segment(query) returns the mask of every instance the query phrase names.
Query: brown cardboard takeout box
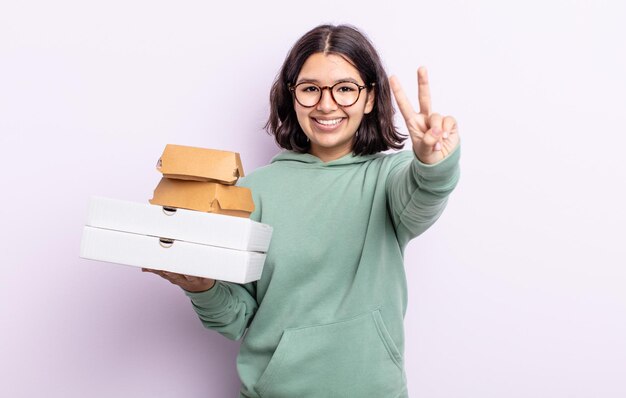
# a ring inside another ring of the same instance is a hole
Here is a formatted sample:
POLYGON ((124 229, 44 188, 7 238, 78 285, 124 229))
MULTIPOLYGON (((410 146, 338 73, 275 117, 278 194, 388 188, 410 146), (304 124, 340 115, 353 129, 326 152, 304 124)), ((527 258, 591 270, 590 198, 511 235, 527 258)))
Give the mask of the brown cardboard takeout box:
POLYGON ((164 177, 187 180, 206 181, 218 182, 222 184, 231 185, 235 184, 239 177, 244 176, 244 172, 239 153, 219 150, 169 144, 165 148, 163 153, 157 164, 157 169, 162 173, 164 177))
POLYGON ((166 178, 162 178, 160 182, 154 191, 153 199, 150 200, 150 204, 168 207, 189 209, 193 210, 227 215, 248 218, 254 210, 254 203, 251 191, 246 187, 228 186, 213 182, 197 181, 189 181, 166 178))

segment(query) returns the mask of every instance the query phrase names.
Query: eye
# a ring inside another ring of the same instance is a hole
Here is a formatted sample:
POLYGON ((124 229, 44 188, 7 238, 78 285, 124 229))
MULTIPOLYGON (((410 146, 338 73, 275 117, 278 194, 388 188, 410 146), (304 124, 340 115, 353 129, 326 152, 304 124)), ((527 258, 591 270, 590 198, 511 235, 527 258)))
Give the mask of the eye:
POLYGON ((340 83, 335 87, 335 91, 339 93, 344 93, 353 92, 358 90, 358 87, 353 83, 346 82, 344 83, 340 83))
POLYGON ((298 91, 300 91, 304 93, 311 93, 318 92, 320 89, 316 85, 312 84, 302 84, 298 86, 298 91))

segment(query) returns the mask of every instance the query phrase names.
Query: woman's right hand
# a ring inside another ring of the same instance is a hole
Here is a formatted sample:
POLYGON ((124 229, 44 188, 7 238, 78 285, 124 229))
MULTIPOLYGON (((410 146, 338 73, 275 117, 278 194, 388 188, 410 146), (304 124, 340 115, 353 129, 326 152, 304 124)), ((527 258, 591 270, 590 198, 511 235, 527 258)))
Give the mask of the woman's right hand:
POLYGON ((390 84, 397 104, 405 120, 413 145, 413 150, 418 159, 424 164, 433 164, 439 162, 453 152, 460 142, 457 123, 455 118, 451 116, 443 116, 432 111, 429 83, 427 72, 424 67, 420 67, 417 72, 419 112, 415 112, 408 98, 396 77, 390 77, 390 84))
POLYGON ((164 271, 145 268, 141 268, 143 272, 149 272, 158 275, 167 280, 171 283, 176 285, 189 292, 200 292, 208 290, 212 288, 216 281, 212 279, 181 274, 164 271))

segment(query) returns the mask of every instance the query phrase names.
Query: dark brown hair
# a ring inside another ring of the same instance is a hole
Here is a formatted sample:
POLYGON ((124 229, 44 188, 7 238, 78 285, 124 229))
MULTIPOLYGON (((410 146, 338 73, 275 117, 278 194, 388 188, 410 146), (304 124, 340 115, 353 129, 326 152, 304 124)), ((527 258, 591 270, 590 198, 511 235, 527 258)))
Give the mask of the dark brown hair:
POLYGON ((373 110, 365 115, 359 127, 353 150, 354 155, 365 155, 374 154, 391 148, 400 149, 407 136, 399 133, 393 124, 394 111, 388 79, 376 50, 364 34, 354 27, 347 25, 320 25, 309 31, 296 42, 288 54, 272 86, 270 93, 270 114, 264 129, 273 136, 280 147, 302 153, 307 153, 311 145, 298 122, 294 106, 294 100, 288 87, 295 83, 303 65, 310 56, 320 52, 339 55, 355 66, 366 85, 374 85, 375 98, 373 110))

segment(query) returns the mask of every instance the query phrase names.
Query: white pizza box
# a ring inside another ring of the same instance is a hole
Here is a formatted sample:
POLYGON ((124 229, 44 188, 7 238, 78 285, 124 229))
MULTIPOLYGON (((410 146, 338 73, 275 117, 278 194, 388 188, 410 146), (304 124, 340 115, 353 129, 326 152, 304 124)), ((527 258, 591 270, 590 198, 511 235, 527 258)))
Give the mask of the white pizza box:
POLYGON ((83 230, 80 254, 82 258, 139 267, 166 271, 238 283, 246 283, 260 279, 266 254, 257 252, 236 250, 213 246, 161 238, 157 237, 85 226, 83 230))
POLYGON ((240 250, 266 252, 270 243, 272 232, 271 226, 245 218, 155 205, 125 201, 94 196, 90 201, 86 225, 88 226, 138 234, 147 235, 240 250))

